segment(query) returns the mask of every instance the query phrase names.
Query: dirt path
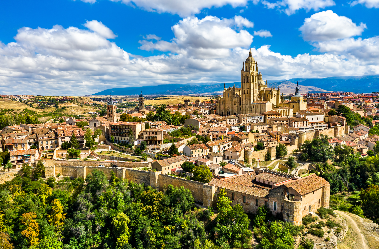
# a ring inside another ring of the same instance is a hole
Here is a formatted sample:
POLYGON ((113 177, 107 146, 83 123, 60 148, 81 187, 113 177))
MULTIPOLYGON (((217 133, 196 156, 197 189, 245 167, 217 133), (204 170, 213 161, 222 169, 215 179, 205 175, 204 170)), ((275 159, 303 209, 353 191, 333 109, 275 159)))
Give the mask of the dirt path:
POLYGON ((345 218, 349 227, 349 230, 351 230, 355 240, 355 244, 354 247, 350 247, 350 248, 361 249, 369 249, 368 244, 367 246, 367 241, 365 237, 358 226, 356 222, 348 213, 340 211, 334 211, 337 212, 341 217, 345 218))

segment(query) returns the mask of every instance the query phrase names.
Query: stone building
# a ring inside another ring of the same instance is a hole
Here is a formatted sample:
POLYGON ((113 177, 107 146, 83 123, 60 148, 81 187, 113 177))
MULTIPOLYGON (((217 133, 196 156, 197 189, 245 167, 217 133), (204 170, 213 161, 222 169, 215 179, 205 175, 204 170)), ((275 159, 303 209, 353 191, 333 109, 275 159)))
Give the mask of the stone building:
POLYGON ((302 178, 265 169, 258 169, 253 172, 221 179, 214 179, 208 184, 216 187, 216 194, 220 192, 220 189, 225 189, 228 197, 232 200, 232 204, 241 204, 245 212, 256 213, 260 206, 267 206, 274 215, 282 214, 284 220, 297 225, 302 225, 302 218, 309 213, 315 213, 319 207, 323 207, 328 208, 330 197, 330 185, 326 180, 314 174, 302 178))
POLYGON ((280 90, 278 89, 268 88, 267 84, 262 79, 262 75, 258 70, 258 64, 252 56, 251 52, 250 50, 249 56, 243 64, 243 67, 241 71, 241 88, 231 87, 227 89, 224 87, 223 98, 219 99, 216 109, 217 114, 222 115, 228 115, 247 114, 251 113, 258 114, 273 110, 273 108, 278 106, 280 102, 280 90))
POLYGON ((112 97, 110 97, 108 101, 107 108, 107 120, 110 122, 117 122, 119 119, 116 112, 116 106, 113 101, 112 97))

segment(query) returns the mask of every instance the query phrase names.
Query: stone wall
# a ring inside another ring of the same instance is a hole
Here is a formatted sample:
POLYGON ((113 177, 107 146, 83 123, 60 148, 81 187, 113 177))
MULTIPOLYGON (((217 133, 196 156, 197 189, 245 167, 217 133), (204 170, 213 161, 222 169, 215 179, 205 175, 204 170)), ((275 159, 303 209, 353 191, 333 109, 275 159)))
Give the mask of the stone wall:
POLYGON ((7 172, 9 171, 4 172, 0 172, 0 184, 2 184, 8 181, 10 181, 18 174, 19 170, 10 170, 12 171, 7 172))
POLYGON ((118 166, 119 167, 134 168, 139 167, 150 167, 151 164, 148 162, 121 162, 101 161, 84 161, 78 160, 74 161, 62 160, 48 160, 44 161, 44 166, 60 166, 73 167, 80 166, 95 167, 99 167, 100 165, 104 165, 105 167, 109 167, 113 165, 114 164, 118 166))
POLYGON ((159 190, 162 190, 170 184, 176 187, 180 187, 182 186, 187 189, 189 189, 192 193, 195 201, 203 203, 203 189, 204 183, 199 182, 195 181, 187 180, 183 178, 160 174, 158 180, 158 186, 159 190))

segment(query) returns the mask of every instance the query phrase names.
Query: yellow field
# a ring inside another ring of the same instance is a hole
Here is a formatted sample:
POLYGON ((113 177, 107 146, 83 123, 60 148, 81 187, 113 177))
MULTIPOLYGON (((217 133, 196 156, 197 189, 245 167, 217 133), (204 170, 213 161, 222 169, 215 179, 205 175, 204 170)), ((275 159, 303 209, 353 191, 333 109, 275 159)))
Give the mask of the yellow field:
POLYGON ((188 99, 192 103, 193 103, 197 100, 204 101, 209 101, 210 99, 210 97, 202 97, 184 96, 165 96, 167 97, 162 97, 156 98, 153 100, 145 100, 145 105, 159 105, 163 104, 170 105, 175 105, 180 103, 184 104, 184 100, 188 99))
POLYGON ((42 111, 28 106, 23 103, 6 99, 0 99, 0 109, 6 109, 21 110, 19 111, 26 109, 32 110, 37 112, 42 111))

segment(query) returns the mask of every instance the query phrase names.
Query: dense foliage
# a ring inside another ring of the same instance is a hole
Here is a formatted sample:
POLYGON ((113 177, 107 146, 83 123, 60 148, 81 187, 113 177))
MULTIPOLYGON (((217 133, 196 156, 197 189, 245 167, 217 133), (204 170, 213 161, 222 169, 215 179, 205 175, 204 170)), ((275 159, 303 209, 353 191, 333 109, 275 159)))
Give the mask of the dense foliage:
POLYGON ((157 108, 155 113, 151 112, 147 113, 146 120, 151 121, 165 121, 167 124, 172 125, 176 125, 176 126, 184 124, 185 120, 189 118, 189 115, 181 115, 178 111, 173 114, 168 110, 166 109, 166 105, 162 105, 157 108))
POLYGON ((311 141, 305 141, 301 148, 302 153, 299 158, 300 160, 304 160, 304 161, 308 160, 318 162, 325 162, 330 159, 334 158, 334 154, 333 147, 329 144, 327 136, 321 135, 320 137, 316 138, 311 141))
POLYGON ((86 180, 65 178, 57 183, 53 177, 47 180, 35 179, 40 176, 32 168, 25 166, 23 174, 0 186, 0 242, 1 248, 53 248, 57 249, 68 248, 147 248, 151 249, 166 248, 183 248, 187 249, 200 248, 249 248, 252 233, 248 229, 250 221, 240 205, 231 206, 231 202, 224 193, 220 193, 217 206, 219 214, 212 220, 212 210, 195 208, 193 196, 189 190, 169 185, 164 192, 156 190, 150 187, 118 179, 113 174, 109 181, 103 173, 95 170, 87 176, 86 180))
POLYGON ((34 114, 33 116, 33 112, 26 110, 25 110, 20 113, 12 111, 14 110, 5 109, 7 110, 1 109, 0 112, 0 130, 7 126, 17 125, 24 124, 36 124, 40 123, 38 119, 34 114))
POLYGON ((283 144, 278 144, 276 147, 276 157, 277 159, 282 158, 287 155, 287 147, 283 144))
POLYGON ((372 126, 372 118, 370 117, 363 117, 357 113, 353 112, 351 109, 346 106, 342 105, 339 105, 336 111, 338 115, 342 116, 346 118, 346 122, 349 126, 353 126, 352 127, 357 125, 362 124, 369 126, 372 126))

